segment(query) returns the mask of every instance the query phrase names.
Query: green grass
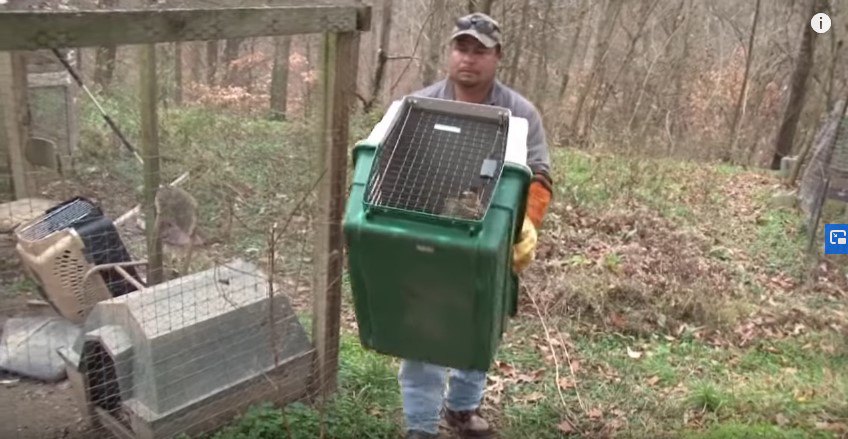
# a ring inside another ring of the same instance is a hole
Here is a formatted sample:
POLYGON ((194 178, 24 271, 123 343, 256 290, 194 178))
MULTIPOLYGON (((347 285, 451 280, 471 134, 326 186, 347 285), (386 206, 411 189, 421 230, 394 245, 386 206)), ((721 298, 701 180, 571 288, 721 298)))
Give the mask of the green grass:
POLYGON ((397 389, 396 366, 390 358, 362 349, 354 335, 348 333, 342 337, 340 356, 339 390, 323 409, 297 402, 282 409, 268 405, 256 405, 231 425, 209 436, 209 439, 274 439, 278 438, 305 439, 318 438, 322 430, 327 438, 393 438, 399 435, 400 398, 397 389))
POLYGON ((34 282, 27 277, 20 276, 11 283, 0 288, 0 294, 7 298, 11 298, 26 294, 35 294, 37 286, 34 282))
MULTIPOLYGON (((644 341, 607 334, 575 339, 575 352, 583 362, 577 377, 577 387, 587 408, 606 408, 603 421, 594 422, 578 415, 581 431, 594 431, 616 418, 621 418, 622 432, 630 432, 635 437, 657 435, 665 437, 692 430, 692 426, 683 422, 685 417, 702 420, 702 427, 694 437, 735 437, 760 431, 791 436, 803 431, 814 432, 816 419, 845 419, 848 414, 848 382, 844 375, 848 354, 844 351, 824 352, 818 344, 837 343, 839 338, 833 334, 812 336, 777 342, 764 341, 746 349, 713 347, 697 340, 669 340, 659 337, 644 341), (634 359, 626 353, 628 347, 643 354, 634 359), (777 413, 783 420, 784 426, 774 425, 777 413), (622 415, 610 415, 614 406, 622 415)), ((540 406, 508 405, 503 409, 507 432, 533 431, 544 437, 551 432, 563 409, 551 376, 541 382, 522 386, 516 393, 542 392, 546 395, 540 406)), ((580 414, 576 393, 570 390, 564 392, 569 411, 580 414)), ((525 339, 530 334, 539 333, 540 328, 526 325, 511 339, 525 339)), ((501 358, 521 358, 521 353, 508 351, 501 354, 501 358)), ((514 366, 524 373, 531 369, 523 366, 515 361, 514 366)))
POLYGON ((802 438, 831 438, 833 436, 824 432, 812 432, 800 429, 790 428, 782 428, 774 425, 759 423, 749 423, 729 422, 731 423, 721 424, 702 432, 686 432, 682 437, 689 439, 715 439, 738 438, 789 439, 802 438))
POLYGON ((806 235, 804 231, 802 218, 796 212, 784 209, 766 211, 760 222, 752 248, 754 255, 764 260, 769 273, 773 274, 783 272, 795 278, 800 278, 804 275, 805 266, 804 251, 806 244, 806 235))
MULTIPOLYGON (((577 388, 587 409, 600 408, 603 413, 602 419, 592 420, 583 415, 573 389, 563 390, 568 408, 564 410, 554 384, 553 367, 545 368, 546 374, 534 382, 515 383, 504 391, 496 422, 505 437, 562 438, 556 426, 565 419, 565 412, 575 415, 576 427, 585 432, 600 431, 606 423, 618 420, 621 426, 618 434, 628 437, 682 437, 702 438, 725 437, 831 437, 816 429, 815 419, 844 419, 848 414, 848 382, 837 374, 848 366, 846 352, 827 353, 817 348, 802 348, 805 344, 834 343, 835 337, 810 337, 799 340, 759 344, 749 349, 718 349, 696 340, 685 341, 660 338, 637 342, 614 334, 575 339, 575 352, 583 363, 576 377, 577 388), (629 345, 644 354, 635 360, 626 354, 629 345), (684 423, 686 417, 700 420, 700 429, 684 423), (543 397, 527 403, 527 398, 539 394, 543 397), (783 426, 774 422, 779 413, 783 426)), ((215 434, 214 439, 268 438, 272 437, 315 438, 324 424, 326 438, 396 438, 401 421, 400 402, 396 378, 397 363, 387 357, 363 350, 351 333, 342 338, 340 390, 323 411, 298 403, 281 410, 273 407, 256 408, 231 426, 215 434)), ((498 359, 514 367, 517 373, 528 373, 543 365, 543 359, 530 343, 508 343, 512 340, 525 340, 542 329, 530 322, 525 322, 507 336, 507 347, 500 352, 498 359)), ((570 376, 565 368, 561 376, 570 376)))
POLYGON ((600 208, 608 206, 644 205, 671 219, 687 224, 703 220, 696 213, 695 208, 706 210, 722 203, 724 199, 717 191, 718 185, 724 178, 735 173, 730 166, 722 173, 700 164, 667 160, 653 160, 603 155, 589 155, 557 147, 552 153, 558 201, 590 208, 600 208), (698 196, 698 206, 693 206, 686 200, 687 196, 698 196))

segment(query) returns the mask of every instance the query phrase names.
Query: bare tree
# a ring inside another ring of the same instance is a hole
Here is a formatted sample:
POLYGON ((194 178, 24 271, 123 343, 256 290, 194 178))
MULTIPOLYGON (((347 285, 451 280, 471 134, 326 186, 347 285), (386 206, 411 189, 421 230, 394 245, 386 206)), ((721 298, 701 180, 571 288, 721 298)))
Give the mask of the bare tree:
POLYGON ((533 100, 539 108, 540 113, 544 108, 544 102, 543 98, 546 92, 548 79, 547 71, 548 63, 548 44, 550 39, 549 18, 553 9, 554 0, 546 0, 545 7, 542 17, 541 33, 539 40, 540 48, 536 66, 534 96, 533 100))
POLYGON ((564 62, 561 68, 562 72, 562 79, 557 97, 557 100, 561 102, 565 96, 570 79, 570 71, 582 32, 586 14, 588 10, 588 5, 584 3, 581 7, 575 19, 576 23, 576 28, 570 43, 567 47, 567 54, 564 62))
MULTIPOLYGON (((112 45, 110 46, 101 46, 97 48, 95 58, 95 65, 94 82, 99 85, 102 89, 108 88, 113 78, 116 60, 117 50, 116 46, 112 45)), ((107 9, 115 7, 117 3, 116 0, 98 0, 98 7, 102 9, 107 9)))
POLYGON ((207 76, 207 83, 210 87, 215 85, 215 79, 217 71, 218 61, 219 41, 215 40, 211 40, 206 43, 206 54, 207 76))
POLYGON ((289 70, 289 61, 291 45, 291 36, 281 36, 273 38, 274 44, 274 57, 271 83, 270 88, 270 105, 271 117, 276 120, 285 120, 287 111, 288 78, 289 70))
POLYGON ((232 63, 238 58, 241 45, 245 39, 239 38, 235 38, 226 40, 223 55, 223 61, 225 70, 224 85, 230 86, 235 84, 235 72, 232 63))
POLYGON ((530 0, 524 0, 521 10, 521 15, 520 22, 516 34, 516 39, 512 46, 512 58, 510 63, 506 82, 512 87, 515 83, 519 67, 520 54, 522 52, 526 29, 528 16, 530 8, 530 0))
POLYGON ((431 10, 432 16, 428 26, 428 31, 429 43, 423 67, 422 80, 425 86, 429 85, 435 82, 440 63, 440 57, 442 50, 442 41, 441 36, 445 20, 445 0, 431 0, 431 10))
POLYGON ((752 27, 749 38, 748 45, 746 52, 746 62, 741 87, 735 108, 732 126, 730 132, 729 143, 729 147, 726 151, 725 160, 730 159, 737 148, 739 127, 744 116, 746 99, 748 94, 749 71, 753 57, 754 43, 760 12, 760 8, 761 0, 756 0, 752 23, 752 27))
MULTIPOLYGON (((812 28, 805 18, 802 28, 802 34, 791 82, 790 94, 776 140, 774 154, 770 165, 771 169, 779 169, 782 158, 791 152, 797 126, 804 104, 807 89, 806 84, 812 67, 815 44, 812 28)), ((809 0, 809 16, 813 16, 818 10, 823 10, 827 7, 826 0, 809 0)))
POLYGON ((391 35, 392 21, 392 10, 393 0, 383 0, 380 45, 378 52, 377 66, 372 85, 371 97, 364 104, 364 111, 367 113, 372 110, 380 95, 384 81, 386 66, 389 59, 389 47, 391 35))
POLYGON ((467 8, 469 13, 477 12, 481 12, 487 14, 491 14, 493 0, 468 0, 467 8))
POLYGON ((610 46, 610 42, 612 38, 622 5, 620 2, 612 1, 608 1, 599 19, 595 28, 595 35, 596 43, 594 49, 594 55, 591 61, 589 78, 583 87, 577 101, 575 111, 571 123, 570 131, 579 136, 578 125, 587 98, 593 89, 598 78, 603 76, 603 65, 610 46))

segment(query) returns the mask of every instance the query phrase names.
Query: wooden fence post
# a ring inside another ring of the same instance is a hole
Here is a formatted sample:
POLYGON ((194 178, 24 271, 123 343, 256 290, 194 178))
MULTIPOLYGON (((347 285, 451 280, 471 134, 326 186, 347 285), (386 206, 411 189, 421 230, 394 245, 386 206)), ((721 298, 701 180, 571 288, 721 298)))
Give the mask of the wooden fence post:
POLYGON ((321 156, 319 160, 319 173, 324 175, 318 189, 318 205, 314 254, 313 309, 313 340, 316 347, 316 364, 313 384, 321 397, 335 392, 337 381, 341 301, 341 286, 344 263, 344 254, 342 229, 347 177, 347 158, 349 142, 349 113, 357 77, 359 35, 355 32, 325 34, 323 50, 322 100, 319 133, 321 144, 321 156))
MULTIPOLYGON (((14 198, 19 199, 34 195, 37 190, 34 179, 33 168, 25 159, 24 148, 30 135, 29 130, 30 125, 27 98, 26 66, 22 52, 0 52, 0 159, 4 161, 0 166, 0 170, 7 166, 10 172, 14 198)), ((8 182, 0 182, 0 190, 7 190, 8 182)))
POLYGON ((140 63, 140 80, 139 89, 141 124, 141 144, 142 148, 144 189, 143 206, 145 221, 148 266, 147 275, 147 284, 151 286, 162 282, 163 276, 162 244, 156 223, 155 197, 160 184, 160 159, 158 139, 157 94, 155 44, 146 44, 139 47, 140 63))

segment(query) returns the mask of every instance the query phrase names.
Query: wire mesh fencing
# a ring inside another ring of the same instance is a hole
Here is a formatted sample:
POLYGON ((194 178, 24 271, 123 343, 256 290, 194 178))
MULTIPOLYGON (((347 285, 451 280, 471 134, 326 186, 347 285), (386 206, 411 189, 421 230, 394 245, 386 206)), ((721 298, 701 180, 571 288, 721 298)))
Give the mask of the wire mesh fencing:
POLYGON ((325 37, 317 34, 160 43, 146 53, 144 46, 120 45, 0 52, 0 101, 6 138, 13 138, 19 148, 0 148, 0 379, 0 437, 171 437, 182 434, 194 437, 215 432, 249 408, 269 402, 280 407, 298 400, 317 407, 332 383, 318 371, 337 367, 337 339, 327 334, 341 317, 332 302, 316 308, 316 278, 336 289, 345 281, 339 276, 327 280, 327 257, 316 244, 328 228, 321 187, 334 177, 326 165, 326 140, 344 135, 320 131, 328 87, 322 88, 321 66, 326 62, 325 37))

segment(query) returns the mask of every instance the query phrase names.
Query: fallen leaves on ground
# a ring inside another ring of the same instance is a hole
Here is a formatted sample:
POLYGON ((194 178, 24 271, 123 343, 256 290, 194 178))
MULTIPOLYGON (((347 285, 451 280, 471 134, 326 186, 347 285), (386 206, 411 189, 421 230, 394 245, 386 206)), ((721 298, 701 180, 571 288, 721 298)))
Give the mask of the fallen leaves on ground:
MULTIPOLYGON (((546 369, 543 368, 525 372, 506 362, 499 360, 495 362, 491 372, 487 375, 488 383, 486 390, 486 397, 495 404, 501 404, 505 388, 514 389, 521 385, 528 384, 537 383, 544 379, 547 373, 546 369)), ((540 392, 532 392, 530 394, 518 397, 513 397, 513 400, 529 403, 537 401, 545 397, 540 392)))
POLYGON ((567 434, 573 433, 576 431, 573 425, 568 420, 564 420, 557 425, 557 429, 561 432, 567 434))
POLYGON ((591 409, 587 412, 587 415, 590 419, 597 420, 603 417, 603 411, 599 408, 596 407, 591 409))
MULTIPOLYGON (((537 252, 537 263, 531 266, 521 281, 535 293, 539 307, 551 315, 579 316, 581 324, 590 331, 600 330, 638 336, 660 334, 677 337, 686 332, 717 347, 733 345, 744 346, 763 338, 775 339, 797 336, 822 327, 848 332, 848 280, 836 266, 845 264, 824 258, 808 283, 783 272, 773 272, 761 255, 754 255, 751 249, 765 214, 771 209, 761 195, 779 183, 773 176, 745 172, 725 175, 706 168, 696 170, 682 184, 686 190, 676 187, 661 195, 691 211, 697 219, 688 222, 679 220, 639 197, 621 197, 609 200, 609 205, 597 208, 569 200, 553 204, 537 252), (828 295, 842 303, 814 315, 798 310, 796 304, 807 302, 809 295, 828 295), (754 313, 749 315, 738 303, 751 303, 754 313)), ((526 295, 520 295, 520 314, 534 315, 535 311, 526 295)), ((550 349, 539 347, 548 364, 553 361, 550 349)), ((634 348, 627 352, 630 358, 639 359, 641 352, 634 348)))

